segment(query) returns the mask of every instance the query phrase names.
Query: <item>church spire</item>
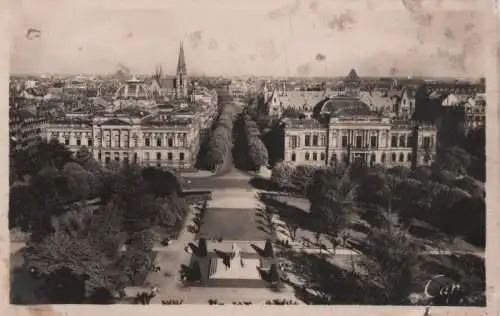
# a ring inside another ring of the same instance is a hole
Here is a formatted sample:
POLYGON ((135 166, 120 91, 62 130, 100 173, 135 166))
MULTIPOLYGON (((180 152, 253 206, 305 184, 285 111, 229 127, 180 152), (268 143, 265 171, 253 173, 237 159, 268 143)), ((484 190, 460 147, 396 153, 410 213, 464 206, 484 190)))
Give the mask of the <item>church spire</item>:
POLYGON ((179 55, 178 60, 177 71, 178 75, 179 73, 186 74, 186 66, 183 47, 183 43, 181 40, 180 45, 179 55))

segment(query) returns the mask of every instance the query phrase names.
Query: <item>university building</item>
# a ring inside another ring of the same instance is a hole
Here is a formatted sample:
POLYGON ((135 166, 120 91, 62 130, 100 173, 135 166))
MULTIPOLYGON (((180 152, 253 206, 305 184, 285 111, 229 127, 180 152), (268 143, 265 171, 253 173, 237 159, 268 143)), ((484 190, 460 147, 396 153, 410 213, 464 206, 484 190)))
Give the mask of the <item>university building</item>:
POLYGON ((130 162, 139 163, 144 165, 167 166, 183 169, 191 168, 194 164, 199 147, 199 136, 200 126, 195 118, 185 118, 172 116, 168 111, 160 110, 153 114, 149 113, 104 114, 83 118, 62 118, 52 121, 47 129, 47 136, 49 140, 54 139, 67 146, 72 152, 76 152, 83 146, 87 146, 92 152, 94 159, 103 164, 109 163, 111 160, 125 163, 130 162))
MULTIPOLYGON (((360 98, 360 81, 353 69, 344 81, 343 89, 335 96, 326 97, 321 101, 304 111, 303 118, 291 119, 285 119, 285 137, 284 160, 296 164, 330 165, 338 161, 353 161, 357 159, 363 160, 369 165, 396 166, 400 165, 407 166, 411 165, 412 156, 411 139, 412 122, 407 118, 413 108, 410 103, 405 104, 404 109, 398 109, 398 113, 391 115, 384 115, 375 111, 360 98)), ((422 125, 418 134, 418 152, 417 163, 427 165, 431 163, 436 151, 436 128, 432 125, 422 125)), ((279 103, 279 96, 274 92, 272 102, 279 103)))

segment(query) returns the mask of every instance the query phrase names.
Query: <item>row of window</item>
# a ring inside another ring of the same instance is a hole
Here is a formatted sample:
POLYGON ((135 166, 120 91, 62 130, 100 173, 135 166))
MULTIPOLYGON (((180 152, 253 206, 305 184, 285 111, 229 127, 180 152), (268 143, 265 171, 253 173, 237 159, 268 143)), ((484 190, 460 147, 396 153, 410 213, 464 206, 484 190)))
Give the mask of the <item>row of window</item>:
MULTIPOLYGON (((353 145, 354 148, 358 148, 359 149, 364 147, 362 141, 363 140, 362 136, 359 135, 355 137, 355 142, 353 145)), ((378 145, 378 139, 376 135, 374 135, 370 137, 370 143, 369 147, 374 148, 376 148, 378 145)), ((342 137, 341 144, 342 148, 348 148, 349 144, 348 143, 348 137, 349 136, 345 135, 343 136, 342 137)))
MULTIPOLYGON (((105 162, 109 162, 111 159, 111 153, 109 152, 105 152, 104 155, 105 158, 105 162)), ((174 160, 174 156, 173 153, 169 152, 168 154, 167 152, 167 160, 170 161, 174 160)), ((129 160, 129 153, 123 153, 123 161, 128 162, 129 160)), ((120 153, 115 152, 114 155, 114 160, 116 161, 120 161, 120 153)), ((180 161, 184 161, 185 157, 185 154, 181 152, 178 157, 180 161)), ((156 154, 156 158, 158 161, 162 160, 162 153, 158 152, 156 154)), ((138 161, 138 154, 134 152, 133 157, 133 161, 136 162, 138 161)), ((150 154, 149 152, 145 152, 145 160, 150 160, 150 154)), ((98 152, 98 160, 101 161, 102 159, 102 153, 98 152)))
MULTIPOLYGON (((156 155, 156 159, 158 160, 162 160, 162 154, 161 152, 157 152, 156 155)), ((168 154, 167 152, 167 160, 173 160, 173 153, 169 152, 168 154)), ((150 154, 149 152, 145 152, 144 154, 145 160, 150 160, 150 154)), ((179 153, 179 160, 183 161, 185 156, 183 152, 179 153)))
MULTIPOLYGON (((318 154, 315 152, 313 152, 312 155, 312 160, 314 161, 318 161, 318 154)), ((319 158, 322 161, 324 161, 326 157, 325 153, 323 152, 321 152, 319 158)), ((308 161, 311 159, 311 156, 309 152, 306 152, 305 155, 305 160, 308 161)), ((293 153, 292 156, 292 161, 295 161, 295 153, 293 153)))
MULTIPOLYGON (((411 152, 406 154, 400 153, 398 156, 397 153, 390 153, 391 163, 400 162, 411 162, 412 156, 411 152)), ((315 152, 312 153, 312 156, 309 152, 305 152, 304 159, 307 161, 311 160, 311 157, 313 161, 318 161, 318 154, 315 152)), ((386 163, 387 159, 386 153, 382 153, 380 163, 386 163)), ((326 156, 324 152, 321 152, 319 158, 321 161, 325 161, 326 156)), ((295 162, 297 160, 296 153, 293 152, 291 155, 291 161, 295 162)), ((376 162, 376 155, 371 153, 370 158, 370 162, 376 162)), ((425 163, 429 162, 429 156, 425 154, 424 159, 425 163)), ((333 153, 332 161, 337 161, 337 155, 333 153)), ((347 154, 343 154, 343 160, 345 160, 347 154)))
POLYGON ((476 107, 470 107, 466 108, 466 113, 478 113, 483 114, 485 113, 485 109, 484 107, 480 108, 476 107))
MULTIPOLYGON (((83 143, 81 138, 77 138, 75 144, 76 146, 80 146, 85 145, 90 147, 93 144, 92 139, 87 139, 83 143)), ((123 144, 120 146, 117 140, 113 143, 115 146, 113 147, 125 147, 125 148, 129 147, 128 144, 128 139, 125 139, 123 144)), ((153 147, 150 139, 145 139, 145 147, 153 147)), ((111 140, 107 139, 103 144, 107 147, 112 147, 112 144, 111 140)), ((169 147, 173 147, 173 140, 168 138, 167 142, 167 146, 169 147)), ((64 143, 67 147, 68 146, 70 145, 70 141, 69 137, 64 139, 64 143)), ((162 141, 158 139, 157 139, 156 143, 156 147, 162 147, 162 141)), ((181 142, 179 147, 185 147, 185 142, 181 142)), ((137 143, 133 142, 130 147, 136 147, 137 143)))
POLYGON ((305 135, 305 139, 304 144, 306 147, 313 146, 325 146, 326 144, 326 135, 311 135, 305 135))
MULTIPOLYGON (((368 146, 363 144, 363 136, 359 135, 355 136, 355 140, 354 144, 349 144, 349 139, 347 135, 343 135, 341 139, 341 148, 348 148, 349 146, 360 149, 365 147, 376 148, 378 147, 378 135, 370 135, 370 141, 368 146)), ((411 135, 392 135, 391 140, 391 147, 396 148, 407 148, 411 147, 411 135)), ((325 134, 320 136, 316 135, 311 136, 306 134, 305 138, 304 147, 315 146, 326 146, 326 138, 325 134)), ((289 137, 289 148, 296 148, 300 146, 299 137, 294 135, 289 137)), ((423 148, 428 149, 432 147, 432 141, 431 137, 423 137, 423 148)))
MULTIPOLYGON (((150 138, 145 138, 144 143, 145 143, 145 147, 151 147, 152 143, 157 145, 155 146, 157 147, 162 147, 163 144, 162 139, 158 138, 157 137, 156 142, 152 142, 150 138)), ((167 138, 167 145, 168 147, 172 147, 174 146, 172 137, 171 139, 170 137, 168 140, 167 138)), ((181 147, 184 147, 185 141, 184 139, 180 139, 181 147)))
MULTIPOLYGON (((76 141, 76 146, 80 146, 85 145, 89 147, 91 147, 93 143, 92 139, 86 139, 86 144, 84 144, 80 138, 77 138, 76 141)), ((64 145, 69 146, 70 144, 70 140, 69 138, 65 138, 64 141, 64 145)))
POLYGON ((485 121, 485 116, 475 115, 467 115, 466 119, 469 121, 480 122, 485 121))
POLYGON ((411 139, 411 135, 405 136, 407 135, 392 135, 391 138, 391 147, 399 147, 403 148, 407 147, 411 147, 412 140, 411 139))

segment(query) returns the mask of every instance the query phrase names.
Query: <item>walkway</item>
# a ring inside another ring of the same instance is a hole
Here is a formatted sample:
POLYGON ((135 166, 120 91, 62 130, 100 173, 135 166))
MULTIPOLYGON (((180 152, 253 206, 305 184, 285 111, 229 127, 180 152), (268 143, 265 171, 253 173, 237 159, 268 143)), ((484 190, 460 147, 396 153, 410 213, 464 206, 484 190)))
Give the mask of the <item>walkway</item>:
MULTIPOLYGON (((189 254, 184 251, 184 247, 189 243, 194 241, 196 236, 188 231, 187 227, 192 223, 196 210, 192 209, 187 219, 185 226, 177 239, 167 248, 159 247, 154 249, 158 251, 157 262, 161 269, 159 273, 151 272, 147 279, 151 286, 157 286, 160 292, 150 303, 155 304, 161 303, 162 300, 181 299, 186 303, 206 304, 209 299, 213 298, 228 304, 234 301, 251 301, 255 304, 262 303, 271 299, 295 299, 292 288, 286 288, 283 292, 275 293, 266 288, 211 287, 197 286, 185 287, 178 281, 179 269, 182 264, 188 264, 191 258, 189 254)), ((249 186, 248 182, 253 176, 233 168, 226 174, 219 176, 214 176, 206 178, 190 179, 192 184, 199 182, 208 188, 212 184, 218 184, 225 181, 234 181, 236 186, 219 185, 209 188, 212 192, 212 199, 208 201, 207 209, 213 208, 220 209, 231 209, 237 212, 255 208, 260 206, 257 197, 258 190, 249 186)), ((244 248, 251 248, 250 243, 260 243, 256 241, 237 241, 244 248)), ((248 225, 256 225, 253 221, 248 225)))
POLYGON ((166 300, 170 299, 181 298, 182 294, 179 290, 179 271, 181 264, 185 264, 190 260, 190 255, 185 252, 184 247, 195 239, 195 234, 189 232, 188 227, 193 221, 194 218, 197 211, 193 206, 191 209, 186 219, 185 225, 181 231, 178 238, 171 243, 168 247, 156 247, 152 250, 157 251, 156 263, 162 270, 158 272, 151 272, 148 276, 146 280, 151 285, 159 288, 159 294, 153 299, 151 303, 161 303, 161 300, 166 300))

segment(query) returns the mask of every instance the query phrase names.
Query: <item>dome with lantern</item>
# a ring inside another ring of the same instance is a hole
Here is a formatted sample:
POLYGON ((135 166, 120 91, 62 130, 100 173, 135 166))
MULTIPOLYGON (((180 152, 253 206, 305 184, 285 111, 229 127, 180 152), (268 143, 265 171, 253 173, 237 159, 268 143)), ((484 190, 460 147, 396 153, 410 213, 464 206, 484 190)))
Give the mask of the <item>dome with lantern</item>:
POLYGON ((115 99, 128 100, 126 99, 141 100, 148 100, 152 99, 152 94, 148 86, 141 80, 137 79, 134 74, 133 78, 127 81, 118 88, 115 94, 115 99))

